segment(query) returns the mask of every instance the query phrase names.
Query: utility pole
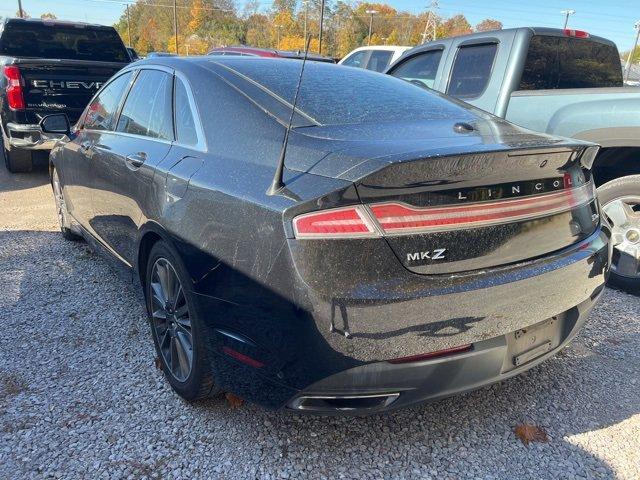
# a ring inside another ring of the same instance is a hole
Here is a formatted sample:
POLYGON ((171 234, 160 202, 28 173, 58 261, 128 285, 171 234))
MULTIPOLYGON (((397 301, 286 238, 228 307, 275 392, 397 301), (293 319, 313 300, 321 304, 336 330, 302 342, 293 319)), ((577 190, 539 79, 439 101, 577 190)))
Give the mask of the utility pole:
POLYGON ((131 32, 130 25, 131 25, 129 8, 129 4, 126 4, 127 23, 128 35, 128 46, 130 47, 132 46, 131 37, 131 32))
POLYGON ((22 8, 22 5, 21 0, 18 0, 18 4, 19 10, 18 8, 19 18, 24 18, 24 12, 22 8))
POLYGON ((627 59, 625 70, 625 74, 624 81, 627 82, 628 80, 632 64, 632 60, 640 39, 640 21, 638 21, 633 25, 636 30, 636 35, 635 39, 634 46, 631 50, 627 59))
POLYGON ((307 29, 308 9, 308 0, 303 0, 304 12, 304 31, 303 40, 304 38, 303 46, 306 50, 307 34, 307 29))
POLYGON ((277 36, 277 45, 276 49, 279 50, 280 48, 280 35, 281 29, 284 27, 281 25, 275 25, 277 36))
POLYGON ((176 55, 179 55, 178 40, 178 32, 177 11, 177 0, 174 0, 173 5, 174 27, 175 45, 176 55))
MULTIPOLYGON (((321 54, 322 49, 323 29, 323 25, 325 6, 325 0, 321 0, 320 12, 319 31, 319 41, 318 54, 321 54)), ((305 48, 306 50, 306 46, 305 44, 305 48)), ((305 42, 306 44, 306 39, 305 42)))
POLYGON ((575 14, 576 12, 576 11, 572 9, 567 9, 569 10, 564 10, 560 12, 565 15, 564 27, 562 28, 567 29, 568 24, 569 16, 575 14))
POLYGON ((426 43, 426 41, 428 34, 427 32, 431 31, 431 41, 435 41, 437 36, 437 19, 436 12, 439 7, 438 0, 432 0, 429 5, 429 9, 427 21, 425 25, 425 29, 421 35, 422 39, 422 43, 426 43))
POLYGON ((366 12, 365 13, 370 15, 369 31, 368 36, 368 41, 367 45, 370 45, 371 41, 372 33, 372 27, 373 19, 374 15, 378 13, 378 11, 374 10, 366 10, 366 12))

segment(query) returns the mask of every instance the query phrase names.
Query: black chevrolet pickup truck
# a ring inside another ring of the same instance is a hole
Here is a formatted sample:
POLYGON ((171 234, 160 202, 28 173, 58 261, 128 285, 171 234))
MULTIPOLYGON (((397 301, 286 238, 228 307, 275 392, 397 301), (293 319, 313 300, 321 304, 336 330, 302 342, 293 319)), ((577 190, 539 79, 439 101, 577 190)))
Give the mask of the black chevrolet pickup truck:
POLYGON ((35 162, 42 160, 46 163, 49 151, 60 135, 42 133, 39 123, 44 116, 55 113, 66 113, 73 123, 77 120, 90 99, 101 85, 116 72, 130 62, 130 57, 119 35, 113 27, 79 23, 14 18, 5 20, 0 26, 0 120, 6 168, 12 172, 25 172, 31 170, 35 162))

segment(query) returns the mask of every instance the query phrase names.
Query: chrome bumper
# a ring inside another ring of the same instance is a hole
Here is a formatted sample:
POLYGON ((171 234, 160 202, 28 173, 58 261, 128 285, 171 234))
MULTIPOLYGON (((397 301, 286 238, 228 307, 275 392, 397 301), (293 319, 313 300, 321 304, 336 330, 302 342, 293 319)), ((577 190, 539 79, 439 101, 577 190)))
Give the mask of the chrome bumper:
POLYGON ((5 128, 4 134, 5 140, 11 148, 31 150, 51 150, 59 139, 63 138, 65 134, 57 134, 43 133, 39 125, 29 124, 24 124, 8 123, 5 128))

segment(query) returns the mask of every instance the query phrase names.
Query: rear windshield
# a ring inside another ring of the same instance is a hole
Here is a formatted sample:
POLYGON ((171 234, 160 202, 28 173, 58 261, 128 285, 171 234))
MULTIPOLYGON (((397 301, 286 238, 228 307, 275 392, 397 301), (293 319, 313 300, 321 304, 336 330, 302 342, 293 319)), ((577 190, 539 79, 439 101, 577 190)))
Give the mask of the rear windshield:
MULTIPOLYGON (((397 78, 363 69, 348 68, 319 62, 307 62, 297 104, 299 109, 320 124, 329 125, 400 121, 409 120, 426 120, 450 118, 455 115, 461 122, 466 118, 472 121, 476 116, 465 108, 421 87, 397 78)), ((258 83, 288 102, 292 102, 302 63, 271 59, 255 59, 229 58, 224 61, 225 65, 258 83)))
POLYGON ((532 37, 529 48, 520 85, 520 90, 617 87, 623 86, 621 63, 617 50, 614 46, 586 39, 537 35, 532 37))
POLYGON ((57 24, 50 24, 23 22, 8 22, 5 27, 0 38, 0 55, 24 57, 122 62, 128 62, 129 58, 123 43, 115 29, 97 28, 57 24))

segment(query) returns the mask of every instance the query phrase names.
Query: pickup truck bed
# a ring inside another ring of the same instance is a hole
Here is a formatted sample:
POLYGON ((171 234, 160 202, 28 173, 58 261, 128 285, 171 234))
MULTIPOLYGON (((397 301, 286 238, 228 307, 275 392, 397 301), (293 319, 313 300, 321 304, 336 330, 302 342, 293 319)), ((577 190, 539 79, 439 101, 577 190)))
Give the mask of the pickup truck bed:
POLYGON ((582 31, 528 27, 479 33, 434 41, 409 50, 388 69, 388 73, 423 87, 433 88, 531 130, 593 142, 602 147, 593 164, 593 177, 598 186, 603 215, 612 227, 614 247, 610 280, 621 288, 640 293, 640 88, 624 87, 620 57, 614 42, 582 31))

